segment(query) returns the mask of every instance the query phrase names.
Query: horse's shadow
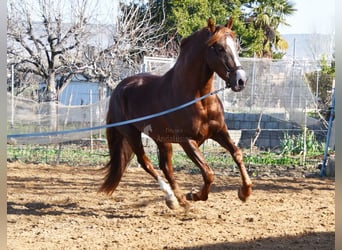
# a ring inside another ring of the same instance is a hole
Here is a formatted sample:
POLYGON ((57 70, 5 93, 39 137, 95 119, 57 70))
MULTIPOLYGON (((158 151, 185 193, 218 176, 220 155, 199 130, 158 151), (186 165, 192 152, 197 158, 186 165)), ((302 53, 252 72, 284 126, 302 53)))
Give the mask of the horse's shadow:
POLYGON ((188 250, 209 249, 207 250, 234 249, 244 250, 255 249, 265 250, 270 249, 299 249, 297 250, 310 248, 311 249, 324 249, 331 250, 335 249, 335 232, 308 232, 299 235, 293 236, 285 235, 287 236, 272 237, 256 239, 256 240, 236 242, 226 242, 214 244, 209 244, 192 247, 171 248, 177 250, 179 249, 188 250))
POLYGON ((64 204, 51 204, 40 202, 30 202, 21 204, 13 202, 7 202, 7 214, 18 215, 28 215, 41 216, 48 215, 55 216, 64 214, 84 216, 96 216, 97 214, 91 211, 88 211, 80 207, 75 203, 72 202, 64 204), (62 209, 63 211, 59 210, 62 209))
MULTIPOLYGON (((310 178, 306 178, 305 183, 302 178, 289 178, 277 177, 279 178, 269 179, 252 178, 253 186, 253 190, 265 191, 284 192, 293 191, 293 192, 305 190, 324 190, 331 191, 335 190, 334 185, 329 185, 328 181, 335 181, 330 178, 310 178), (327 184, 324 184, 324 181, 327 181, 327 184)), ((237 190, 241 185, 240 183, 228 183, 224 185, 220 183, 216 183, 214 182, 211 188, 210 193, 218 193, 237 190)), ((190 183, 189 185, 185 185, 190 188, 190 183)))
MULTIPOLYGON (((7 201, 7 215, 16 215, 39 216, 50 216, 69 215, 89 217, 99 217, 103 216, 109 219, 113 219, 116 218, 120 219, 141 218, 145 217, 148 215, 129 213, 127 209, 121 208, 118 209, 114 208, 95 208, 81 206, 75 202, 66 202, 62 204, 56 203, 32 202, 21 203, 17 202, 7 201)), ((134 208, 137 209, 146 207, 149 204, 153 204, 164 199, 161 197, 157 197, 152 199, 147 199, 145 198, 135 203, 130 205, 130 208, 134 208)))

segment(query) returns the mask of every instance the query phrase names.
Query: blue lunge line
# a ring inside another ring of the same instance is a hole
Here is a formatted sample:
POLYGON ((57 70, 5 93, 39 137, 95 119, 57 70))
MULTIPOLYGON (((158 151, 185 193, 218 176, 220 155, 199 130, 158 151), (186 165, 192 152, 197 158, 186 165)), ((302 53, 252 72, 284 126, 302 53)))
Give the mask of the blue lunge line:
POLYGON ((150 119, 171 113, 179 110, 189 106, 208 97, 208 96, 216 94, 221 91, 222 91, 227 87, 223 87, 223 88, 216 90, 205 95, 188 102, 176 107, 163 111, 153 114, 124 121, 109 124, 96 126, 92 127, 76 129, 59 131, 47 132, 34 133, 16 134, 11 134, 7 135, 7 140, 12 138, 33 137, 53 136, 54 135, 67 134, 95 130, 113 127, 121 126, 150 119))

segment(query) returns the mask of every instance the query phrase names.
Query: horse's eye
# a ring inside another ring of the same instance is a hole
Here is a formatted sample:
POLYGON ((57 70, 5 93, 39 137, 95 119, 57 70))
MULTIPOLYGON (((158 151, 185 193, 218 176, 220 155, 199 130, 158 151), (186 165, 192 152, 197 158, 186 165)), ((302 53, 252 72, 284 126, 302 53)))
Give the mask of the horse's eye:
POLYGON ((224 52, 226 50, 221 46, 217 46, 217 50, 220 52, 224 52))

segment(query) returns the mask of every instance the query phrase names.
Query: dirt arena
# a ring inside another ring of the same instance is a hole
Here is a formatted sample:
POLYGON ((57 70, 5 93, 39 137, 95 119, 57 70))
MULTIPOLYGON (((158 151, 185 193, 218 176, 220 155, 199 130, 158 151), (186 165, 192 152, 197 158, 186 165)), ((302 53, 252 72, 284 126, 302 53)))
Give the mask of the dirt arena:
MULTIPOLYGON (((7 174, 8 220, 7 249, 163 249, 335 249, 335 180, 327 178, 279 177, 252 177, 254 186, 253 194, 245 204, 237 198, 237 190, 241 179, 223 174, 217 175, 208 200, 204 202, 193 203, 190 211, 186 213, 181 209, 174 211, 167 208, 163 199, 163 194, 155 181, 140 168, 128 168, 118 188, 111 197, 96 193, 104 175, 93 167, 80 167, 54 166, 14 163, 8 163, 7 174)), ((193 188, 199 188, 202 184, 201 176, 197 174, 189 174, 182 171, 175 174, 183 190, 189 191, 193 188)))

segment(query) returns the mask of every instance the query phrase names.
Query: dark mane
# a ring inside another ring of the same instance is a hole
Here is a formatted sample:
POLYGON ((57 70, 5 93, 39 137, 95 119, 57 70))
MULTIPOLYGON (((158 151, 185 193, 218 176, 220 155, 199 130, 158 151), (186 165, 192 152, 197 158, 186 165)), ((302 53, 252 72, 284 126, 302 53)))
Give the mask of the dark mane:
POLYGON ((228 28, 224 26, 216 26, 216 28, 215 32, 211 35, 209 34, 211 33, 208 27, 203 28, 200 30, 187 37, 182 39, 180 45, 181 51, 189 44, 191 40, 195 39, 198 41, 203 35, 203 37, 209 39, 205 42, 208 46, 212 46, 215 43, 223 36, 226 34, 228 34, 233 37, 235 38, 236 36, 235 32, 228 28))
POLYGON ((188 37, 182 39, 181 42, 179 56, 178 54, 177 60, 174 66, 176 69, 178 65, 179 66, 178 70, 184 70, 185 65, 189 65, 192 66, 190 61, 195 60, 194 58, 198 56, 199 54, 202 55, 207 45, 206 44, 207 40, 209 39, 211 34, 208 28, 202 28, 202 29, 196 32, 195 32, 188 37), (190 54, 189 51, 193 51, 190 54))
POLYGON ((207 42, 208 47, 209 46, 211 46, 215 43, 223 36, 226 34, 228 34, 234 38, 236 37, 235 31, 234 33, 231 29, 230 29, 224 26, 218 26, 216 29, 215 33, 211 36, 207 42))
MULTIPOLYGON (((192 40, 198 41, 208 39, 206 38, 210 36, 210 30, 209 32, 208 28, 202 28, 202 29, 193 33, 189 36, 185 38, 181 39, 181 45, 180 43, 181 53, 183 48, 187 46, 187 44, 191 43, 192 40)), ((193 47, 193 44, 192 45, 193 47)))

